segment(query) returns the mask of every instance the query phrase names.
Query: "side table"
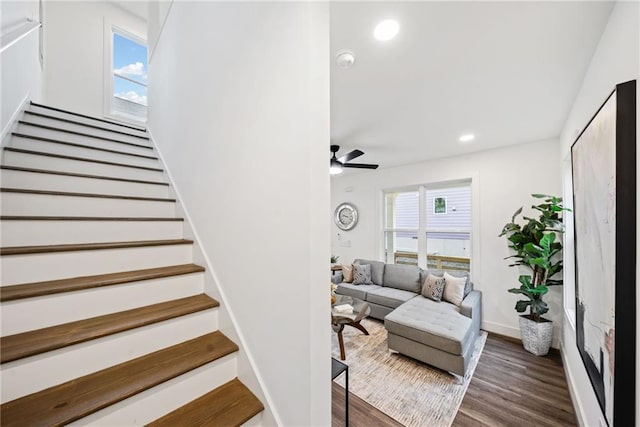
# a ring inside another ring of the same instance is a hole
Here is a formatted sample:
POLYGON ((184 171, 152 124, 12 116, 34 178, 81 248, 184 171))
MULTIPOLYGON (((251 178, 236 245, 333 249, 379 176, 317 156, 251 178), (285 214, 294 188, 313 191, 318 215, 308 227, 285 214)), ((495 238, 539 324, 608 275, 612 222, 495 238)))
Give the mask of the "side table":
POLYGON ((349 423, 348 421, 349 409, 349 400, 348 377, 348 365, 345 364, 332 357, 332 364, 331 368, 332 374, 332 381, 344 372, 345 374, 345 425, 348 427, 349 423))

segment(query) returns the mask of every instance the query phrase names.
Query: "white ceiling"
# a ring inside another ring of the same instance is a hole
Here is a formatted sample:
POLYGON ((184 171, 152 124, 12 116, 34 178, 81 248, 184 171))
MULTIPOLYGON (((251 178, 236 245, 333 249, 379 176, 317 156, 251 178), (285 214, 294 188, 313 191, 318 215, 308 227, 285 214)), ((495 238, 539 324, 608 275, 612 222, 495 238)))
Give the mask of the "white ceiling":
MULTIPOLYGON (((332 60, 331 71, 331 143, 341 145, 339 156, 357 147, 366 153, 353 162, 378 163, 383 168, 514 144, 558 137, 577 93, 613 6, 613 2, 331 2, 331 54, 333 59, 342 50, 352 50, 356 58, 352 69, 341 69, 332 60), (400 22, 399 36, 386 43, 373 39, 373 29, 378 22, 389 17, 400 22), (460 134, 473 132, 477 139, 467 144, 458 141, 460 134)), ((351 169, 348 173, 376 173, 351 169)))

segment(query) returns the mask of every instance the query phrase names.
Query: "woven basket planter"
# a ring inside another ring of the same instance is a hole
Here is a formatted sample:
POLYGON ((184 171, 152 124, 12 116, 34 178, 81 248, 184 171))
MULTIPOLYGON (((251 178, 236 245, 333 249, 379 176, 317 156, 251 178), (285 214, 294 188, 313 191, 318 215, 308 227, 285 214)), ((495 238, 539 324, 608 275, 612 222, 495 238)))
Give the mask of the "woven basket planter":
POLYGON ((519 322, 523 345, 526 350, 535 355, 542 356, 547 354, 551 345, 553 334, 553 322, 543 318, 541 322, 536 322, 530 319, 526 316, 519 316, 519 322))

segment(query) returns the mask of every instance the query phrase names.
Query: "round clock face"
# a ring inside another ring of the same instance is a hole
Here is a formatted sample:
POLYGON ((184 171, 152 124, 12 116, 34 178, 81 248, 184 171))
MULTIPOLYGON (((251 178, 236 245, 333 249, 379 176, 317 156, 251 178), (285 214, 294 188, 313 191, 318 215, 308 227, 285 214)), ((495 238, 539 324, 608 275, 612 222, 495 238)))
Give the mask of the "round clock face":
POLYGON ((337 226, 343 230, 349 230, 353 228, 356 224, 358 219, 358 213, 356 209, 352 204, 348 203, 342 203, 336 208, 334 218, 337 226))

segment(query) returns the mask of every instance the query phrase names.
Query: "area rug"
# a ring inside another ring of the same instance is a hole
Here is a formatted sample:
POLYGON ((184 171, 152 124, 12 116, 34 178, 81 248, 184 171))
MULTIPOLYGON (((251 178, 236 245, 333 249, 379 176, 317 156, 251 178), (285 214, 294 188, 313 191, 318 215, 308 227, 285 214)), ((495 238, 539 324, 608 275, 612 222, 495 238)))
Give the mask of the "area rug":
MULTIPOLYGON (((343 332, 346 357, 345 363, 349 366, 349 391, 407 427, 415 426, 448 427, 452 424, 476 367, 487 338, 487 333, 482 330, 474 346, 473 356, 466 377, 456 376, 394 352, 389 351, 387 345, 387 333, 382 322, 372 319, 363 319, 362 324, 370 332, 369 337, 352 327, 346 327, 343 332)), ((334 332, 332 339, 332 356, 340 361, 340 354, 337 336, 334 332)), ((335 380, 344 387, 344 374, 335 380)))

